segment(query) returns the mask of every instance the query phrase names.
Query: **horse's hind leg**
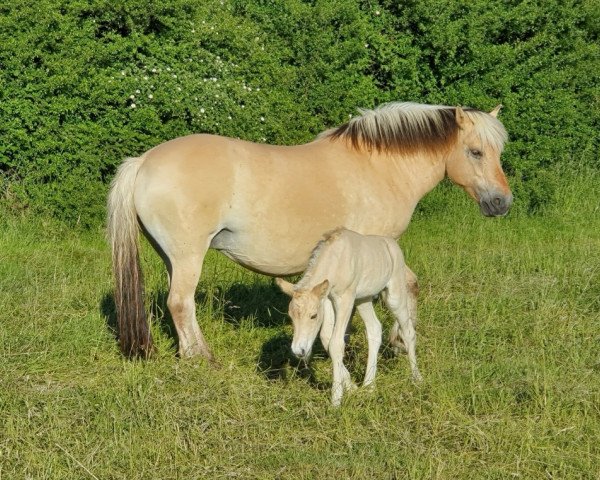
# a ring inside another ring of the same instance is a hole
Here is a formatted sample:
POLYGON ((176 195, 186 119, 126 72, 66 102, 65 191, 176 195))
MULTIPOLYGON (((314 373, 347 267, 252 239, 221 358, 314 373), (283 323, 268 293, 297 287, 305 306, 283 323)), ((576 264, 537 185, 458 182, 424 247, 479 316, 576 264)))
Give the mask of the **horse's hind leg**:
POLYGON ((213 357, 196 320, 195 311, 195 292, 201 273, 203 261, 212 236, 198 234, 202 229, 198 227, 187 231, 182 230, 174 232, 170 229, 165 228, 163 224, 152 224, 146 222, 145 231, 148 238, 167 266, 170 286, 167 301, 167 305, 178 335, 178 350, 180 357, 191 357, 197 355, 201 355, 213 362, 213 357))
MULTIPOLYGON (((406 266, 405 268, 408 293, 408 297, 407 301, 409 314, 413 327, 416 327, 417 321, 417 302, 419 289, 417 277, 411 269, 406 266)), ((394 322, 389 334, 389 343, 396 355, 403 353, 407 353, 406 347, 400 334, 399 324, 398 322, 394 322)), ((385 290, 382 294, 382 298, 385 303, 385 290)))
POLYGON ((179 357, 191 357, 200 354, 212 362, 214 359, 199 327, 195 314, 195 292, 202 269, 202 264, 205 252, 193 252, 170 259, 171 264, 170 287, 167 304, 177 331, 179 343, 179 357))
POLYGON ((407 352, 413 378, 416 380, 421 380, 421 376, 417 366, 416 355, 416 334, 409 310, 409 295, 405 275, 397 275, 391 280, 386 289, 387 291, 384 298, 385 302, 395 317, 395 324, 393 328, 399 330, 399 333, 407 352))

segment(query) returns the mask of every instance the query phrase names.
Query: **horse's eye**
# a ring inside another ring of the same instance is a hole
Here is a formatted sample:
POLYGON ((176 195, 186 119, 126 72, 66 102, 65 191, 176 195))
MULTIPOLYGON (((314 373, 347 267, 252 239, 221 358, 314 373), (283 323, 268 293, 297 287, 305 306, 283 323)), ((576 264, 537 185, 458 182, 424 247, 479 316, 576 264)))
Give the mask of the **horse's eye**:
POLYGON ((469 153, 475 158, 480 159, 483 155, 483 154, 480 150, 476 149, 470 149, 469 153))
POLYGON ((312 319, 316 319, 317 318, 317 314, 312 314, 310 318, 312 319))

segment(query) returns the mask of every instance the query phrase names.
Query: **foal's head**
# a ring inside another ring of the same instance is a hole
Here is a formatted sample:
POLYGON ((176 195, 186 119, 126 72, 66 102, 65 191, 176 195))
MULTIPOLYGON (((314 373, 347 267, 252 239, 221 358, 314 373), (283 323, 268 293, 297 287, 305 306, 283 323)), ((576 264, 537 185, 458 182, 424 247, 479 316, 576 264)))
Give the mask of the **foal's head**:
POLYGON ((308 359, 311 353, 313 344, 319 332, 323 322, 323 310, 321 306, 323 300, 326 296, 329 288, 329 284, 328 279, 311 288, 300 288, 280 278, 276 278, 276 282, 282 291, 291 297, 288 312, 292 320, 294 331, 292 346, 293 353, 298 357, 304 359, 308 359))
POLYGON ((513 197, 500 163, 500 155, 507 137, 505 130, 501 123, 496 119, 500 106, 488 113, 472 110, 464 110, 459 107, 455 108, 455 118, 458 129, 456 146, 451 150, 446 162, 446 173, 451 180, 460 186, 473 198, 479 203, 481 212, 487 216, 501 216, 506 214, 511 206, 513 197))

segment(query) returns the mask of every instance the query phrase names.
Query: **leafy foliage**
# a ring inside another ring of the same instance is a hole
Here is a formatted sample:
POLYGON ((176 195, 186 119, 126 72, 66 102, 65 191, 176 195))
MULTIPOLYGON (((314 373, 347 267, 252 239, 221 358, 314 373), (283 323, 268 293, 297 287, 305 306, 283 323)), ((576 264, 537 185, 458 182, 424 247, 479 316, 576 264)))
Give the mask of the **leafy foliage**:
POLYGON ((504 157, 519 202, 523 209, 533 209, 552 199, 554 181, 545 172, 553 165, 574 163, 599 168, 599 14, 592 1, 505 2, 428 0, 416 2, 329 0, 276 2, 271 0, 148 1, 42 0, 34 5, 20 0, 9 0, 0 7, 0 182, 5 202, 52 214, 75 224, 94 225, 102 221, 107 184, 122 158, 136 155, 165 140, 194 132, 208 132, 272 143, 289 144, 307 141, 324 129, 342 123, 360 107, 369 107, 391 100, 467 105, 487 110, 503 102, 502 118, 512 138, 504 157))

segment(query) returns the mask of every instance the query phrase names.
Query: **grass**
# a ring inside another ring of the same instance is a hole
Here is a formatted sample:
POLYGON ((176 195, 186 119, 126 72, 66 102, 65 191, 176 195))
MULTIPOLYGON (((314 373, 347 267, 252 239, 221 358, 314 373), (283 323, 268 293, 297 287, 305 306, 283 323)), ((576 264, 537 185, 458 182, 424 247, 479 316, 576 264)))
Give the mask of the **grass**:
MULTIPOLYGON (((48 220, 5 216, 0 222, 0 479, 116 479, 241 478, 245 479, 374 478, 499 479, 600 478, 600 176, 594 173, 573 177, 560 189, 557 204, 535 218, 513 213, 504 219, 486 220, 459 189, 435 193, 426 201, 442 203, 444 212, 416 216, 401 243, 409 263, 421 280, 418 333, 418 358, 425 381, 417 387, 409 379, 408 360, 381 353, 376 389, 348 395, 339 409, 329 407, 330 368, 326 354, 318 351, 309 370, 290 359, 291 328, 284 314, 287 301, 269 279, 244 270, 213 252, 208 256, 198 294, 198 318, 223 368, 215 370, 199 360, 183 361, 175 358, 173 329, 165 312, 166 278, 158 257, 145 244, 142 257, 147 283, 147 300, 160 353, 151 362, 127 361, 119 355, 114 337, 109 256, 102 232, 72 232, 48 220)), ((349 369, 359 381, 366 361, 366 343, 361 322, 356 320, 348 352, 349 369)), ((386 331, 392 319, 379 309, 386 331)))

